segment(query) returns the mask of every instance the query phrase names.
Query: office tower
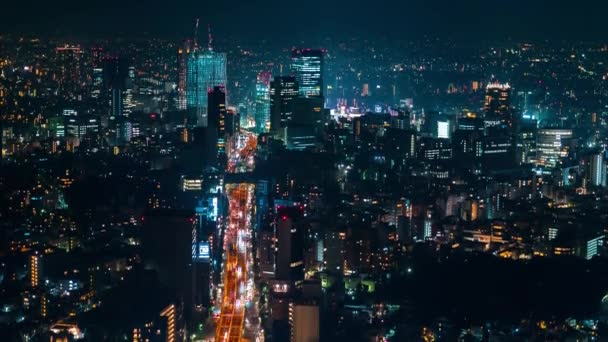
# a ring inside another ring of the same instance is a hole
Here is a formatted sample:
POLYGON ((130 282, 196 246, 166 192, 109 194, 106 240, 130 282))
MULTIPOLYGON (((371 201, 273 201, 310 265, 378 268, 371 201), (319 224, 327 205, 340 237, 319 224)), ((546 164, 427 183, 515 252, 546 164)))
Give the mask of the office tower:
POLYGON ((475 114, 471 113, 468 113, 467 116, 457 118, 456 130, 469 131, 474 131, 482 135, 484 134, 484 123, 482 119, 477 118, 475 114))
POLYGON ((606 162, 604 158, 604 151, 598 153, 591 156, 590 168, 590 172, 591 184, 598 187, 606 187, 606 162))
POLYGON ((319 306, 316 304, 292 304, 290 307, 290 315, 291 337, 291 342, 312 342, 320 340, 320 321, 319 306))
POLYGON ((271 131, 275 134, 281 135, 281 129, 287 127, 288 122, 292 119, 295 104, 294 103, 295 98, 297 98, 299 86, 295 78, 290 76, 283 76, 279 77, 275 77, 270 86, 270 123, 271 131))
POLYGON ((436 135, 437 122, 440 117, 441 113, 440 113, 436 111, 426 111, 422 113, 424 120, 421 128, 422 132, 425 136, 434 136, 435 133, 436 135))
POLYGON ((178 62, 177 69, 178 74, 177 89, 177 109, 184 110, 187 108, 186 102, 187 80, 187 67, 188 61, 193 50, 193 45, 191 40, 185 40, 178 49, 177 64, 178 62))
POLYGON ((210 39, 209 47, 205 50, 201 52, 197 50, 192 53, 188 59, 187 65, 186 86, 186 104, 188 109, 194 111, 198 121, 198 125, 205 127, 208 125, 208 91, 218 86, 224 87, 227 83, 226 68, 226 54, 214 51, 211 44, 212 40, 210 39))
POLYGON ((110 90, 111 94, 111 116, 115 118, 124 116, 123 105, 123 90, 119 88, 113 88, 110 90))
POLYGON ((126 59, 116 56, 106 56, 103 60, 103 77, 105 86, 105 90, 109 92, 110 94, 111 116, 115 118, 121 117, 125 115, 124 109, 125 99, 125 91, 127 87, 128 68, 126 59))
POLYGON ((92 76, 92 91, 91 95, 93 98, 97 98, 100 96, 103 89, 103 48, 92 48, 91 51, 92 76))
POLYGON ((397 116, 391 118, 391 128, 399 129, 402 130, 406 130, 410 129, 410 113, 405 111, 406 110, 399 110, 397 116))
POLYGON ((207 96, 208 102, 208 127, 217 131, 217 143, 218 155, 225 154, 226 116, 226 94, 224 86, 216 86, 209 91, 207 96))
POLYGON ((451 127, 450 120, 446 118, 445 118, 438 120, 436 123, 436 137, 442 139, 450 139, 451 135, 451 127))
POLYGON ((99 133, 100 124, 98 119, 94 117, 88 116, 79 116, 67 118, 65 127, 66 129, 67 136, 82 138, 88 134, 95 134, 99 133))
POLYGON ((419 158, 423 160, 429 161, 438 160, 448 160, 452 159, 452 147, 448 140, 443 139, 429 138, 428 137, 420 139, 419 144, 419 158))
POLYGON ((514 167, 516 164, 516 155, 515 153, 513 137, 506 131, 497 127, 492 127, 496 129, 490 131, 489 135, 482 139, 483 143, 482 152, 482 164, 486 170, 493 171, 498 171, 514 167))
POLYGON ((298 97, 293 100, 294 106, 294 110, 292 116, 287 125, 284 139, 288 149, 295 150, 302 150, 316 146, 317 137, 322 133, 323 123, 323 103, 321 97, 298 97))
POLYGON ((36 288, 39 286, 42 279, 42 255, 36 253, 30 255, 29 266, 29 271, 30 285, 32 288, 36 288))
POLYGON ((333 231, 325 232, 324 241, 324 254, 323 256, 324 270, 332 274, 343 274, 345 248, 345 241, 346 234, 341 232, 333 231))
POLYGON ((519 165, 530 163, 533 163, 536 158, 537 128, 537 120, 527 120, 521 120, 518 125, 518 129, 516 137, 516 142, 517 160, 519 165))
POLYGON ((229 108, 226 112, 225 121, 225 131, 228 136, 232 136, 236 134, 240 131, 240 114, 238 113, 233 109, 229 108))
POLYGON ((304 97, 323 97, 323 50, 313 49, 294 49, 292 52, 292 71, 299 85, 299 96, 304 97))
POLYGON ((508 83, 507 84, 495 83, 491 83, 487 85, 484 106, 487 119, 494 119, 503 124, 509 126, 513 126, 513 121, 512 112, 510 106, 510 95, 511 89, 508 83))
POLYGON ((572 138, 572 129, 563 129, 545 128, 543 129, 539 129, 537 135, 537 164, 544 167, 553 168, 557 165, 560 160, 568 155, 568 140, 572 138))
POLYGON ((275 275, 276 279, 287 281, 293 286, 299 287, 302 283, 304 279, 304 263, 303 259, 304 249, 304 236, 302 227, 297 222, 301 216, 301 212, 299 208, 293 207, 281 207, 277 212, 277 216, 275 222, 275 236, 277 240, 277 245, 275 275))
POLYGON ((58 83, 58 91, 61 96, 65 98, 75 98, 76 94, 80 92, 84 78, 84 73, 82 69, 83 65, 83 50, 78 46, 72 46, 66 45, 55 49, 59 71, 56 79, 58 83))
POLYGON ((387 156, 393 165, 399 165, 402 167, 406 166, 407 160, 415 158, 416 146, 416 135, 414 131, 394 128, 391 127, 386 130, 385 137, 385 145, 387 156))
POLYGON ((193 268, 193 239, 198 239, 194 232, 198 229, 194 213, 190 211, 168 210, 160 209, 147 212, 143 218, 142 239, 142 257, 144 268, 156 271, 160 282, 169 290, 172 297, 177 300, 183 300, 184 306, 184 314, 187 320, 196 314, 200 298, 205 298, 205 293, 210 289, 195 285, 202 276, 193 268))
POLYGON ((259 134, 268 132, 270 127, 270 93, 271 73, 266 71, 258 74, 257 78, 256 87, 255 114, 255 124, 256 126, 255 131, 259 134))

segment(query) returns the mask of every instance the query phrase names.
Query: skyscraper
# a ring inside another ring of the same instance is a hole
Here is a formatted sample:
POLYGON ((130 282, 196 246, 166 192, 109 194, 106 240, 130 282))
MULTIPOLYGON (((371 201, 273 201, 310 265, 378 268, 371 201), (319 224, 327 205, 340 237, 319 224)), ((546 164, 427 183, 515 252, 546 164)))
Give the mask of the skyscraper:
POLYGON ((205 51, 201 52, 195 50, 188 59, 187 65, 186 86, 186 104, 188 109, 195 111, 199 126, 207 127, 208 122, 208 99, 207 97, 208 91, 217 86, 225 86, 227 82, 226 69, 226 54, 217 52, 213 50, 211 37, 210 36, 209 46, 205 51))
POLYGON ((290 76, 283 76, 275 78, 270 84, 270 127, 272 132, 279 135, 281 128, 285 128, 293 116, 294 108, 294 101, 298 94, 299 85, 295 78, 290 76))
POLYGON ((266 71, 265 71, 258 74, 257 78, 256 87, 255 118, 256 132, 259 133, 264 133, 268 132, 270 124, 270 93, 271 73, 266 71))
POLYGON ((537 136, 537 164, 549 168, 554 168, 560 161, 560 159, 566 157, 569 149, 568 140, 572 138, 573 133, 571 129, 563 129, 546 128, 538 130, 537 136))
POLYGON ((103 72, 104 82, 106 89, 110 94, 111 116, 116 117, 121 117, 125 114, 124 110, 125 98, 125 93, 127 86, 128 67, 125 58, 121 58, 117 56, 106 56, 103 60, 103 72))
POLYGON ((292 71, 299 85, 299 96, 304 97, 323 97, 323 50, 315 49, 294 49, 292 52, 292 71))
POLYGON ((187 108, 186 101, 187 77, 187 70, 188 61, 193 50, 192 41, 190 40, 185 40, 179 48, 178 51, 178 71, 177 94, 177 103, 176 107, 181 110, 185 110, 187 108))
POLYGON ((604 159, 604 151, 598 153, 591 156, 590 168, 591 184, 594 186, 602 187, 606 186, 606 163, 604 159))
POLYGON ((217 130, 217 143, 218 155, 225 154, 225 145, 226 123, 226 94, 224 86, 216 86, 208 92, 208 124, 209 128, 217 130))
POLYGON ((512 126, 512 114, 510 106, 510 95, 511 89, 509 84, 493 83, 487 84, 484 106, 487 118, 492 119, 496 119, 500 121, 500 123, 512 126))
POLYGON ((275 277, 280 280, 289 281, 291 286, 299 287, 304 279, 304 269, 303 252, 304 248, 303 241, 304 236, 303 227, 296 222, 301 217, 301 213, 297 207, 283 207, 278 210, 275 225, 275 235, 277 243, 275 277))
POLYGON ((71 46, 68 45, 56 48, 56 55, 59 72, 56 79, 58 83, 58 92, 65 98, 75 98, 77 93, 82 89, 82 84, 84 79, 83 64, 83 50, 78 46, 71 46))

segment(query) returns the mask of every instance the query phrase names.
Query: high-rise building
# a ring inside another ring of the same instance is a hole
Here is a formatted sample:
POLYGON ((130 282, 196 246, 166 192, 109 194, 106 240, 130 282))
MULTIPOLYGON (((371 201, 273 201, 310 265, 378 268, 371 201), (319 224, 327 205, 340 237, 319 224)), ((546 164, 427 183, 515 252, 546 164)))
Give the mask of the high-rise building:
POLYGON ((129 71, 127 66, 127 62, 124 57, 112 56, 107 56, 103 58, 103 77, 105 86, 105 90, 109 92, 110 96, 111 116, 117 118, 125 115, 125 94, 127 87, 127 79, 129 71))
POLYGON ((270 128, 270 93, 271 73, 266 71, 258 74, 257 78, 256 87, 255 114, 255 123, 256 127, 255 129, 258 134, 268 132, 270 128))
POLYGON ((177 90, 177 102, 176 107, 181 110, 185 110, 187 106, 186 100, 188 61, 193 50, 193 45, 191 40, 185 40, 178 49, 177 64, 178 73, 177 90))
POLYGON ((487 118, 491 120, 493 119, 498 120, 503 124, 510 126, 513 124, 512 112, 510 106, 510 95, 511 89, 509 84, 493 83, 487 84, 484 106, 487 118))
POLYGON ((437 121, 436 137, 442 139, 449 139, 451 136, 451 129, 450 120, 446 119, 442 119, 437 121))
POLYGON ((209 286, 205 288, 209 274, 204 243, 207 235, 207 231, 201 231, 200 223, 192 211, 165 210, 160 209, 147 212, 143 219, 142 240, 142 256, 145 269, 155 270, 161 283, 170 291, 170 295, 176 300, 183 301, 184 309, 184 315, 187 321, 196 315, 201 306, 209 305, 204 301, 208 298, 209 286))
POLYGON ((516 137, 516 142, 517 160, 518 164, 533 163, 536 158, 537 122, 536 120, 521 120, 518 125, 518 129, 516 137))
POLYGON ((40 284, 42 276, 41 277, 42 260, 41 262, 42 257, 40 254, 36 253, 30 256, 29 264, 29 268, 30 286, 33 288, 37 288, 40 284))
POLYGON ((598 153, 591 156, 590 168, 590 172, 591 184, 594 186, 602 187, 606 186, 606 162, 604 158, 604 151, 598 153))
POLYGON ((290 307, 290 315, 291 337, 291 342, 312 342, 320 340, 320 323, 319 306, 315 304, 292 304, 290 307))
POLYGON ((288 281, 291 286, 300 286, 304 279, 304 263, 303 259, 304 251, 304 234, 301 226, 297 224, 298 218, 302 215, 298 207, 283 207, 277 210, 277 215, 275 223, 275 236, 277 241, 277 245, 275 275, 276 279, 281 280, 288 281))
POLYGON ((233 108, 229 108, 226 112, 225 121, 225 131, 227 135, 232 136, 240 131, 240 114, 236 112, 233 108))
POLYGON ((323 97, 323 50, 317 49, 294 49, 292 52, 292 71, 299 85, 299 96, 304 97, 323 97))
POLYGON ((208 124, 209 128, 217 130, 217 135, 218 139, 217 142, 218 154, 222 154, 225 153, 226 127, 226 94, 224 86, 215 86, 209 91, 207 96, 208 100, 208 124))
POLYGON ((565 129, 545 128, 543 129, 539 129, 537 135, 537 164, 545 167, 552 168, 556 166, 561 158, 568 156, 568 140, 572 138, 572 129, 565 129))
POLYGON ((292 119, 295 107, 294 99, 297 99, 299 86, 295 78, 290 76, 283 76, 275 78, 270 84, 270 127, 272 132, 281 135, 281 129, 287 127, 287 123, 292 119))
POLYGON ((186 104, 188 109, 194 111, 198 121, 198 125, 205 127, 208 125, 208 92, 215 87, 220 86, 224 87, 227 83, 226 66, 226 54, 214 51, 210 43, 208 48, 202 52, 194 51, 190 56, 187 63, 186 88, 186 104))
POLYGON ((82 84, 84 79, 83 64, 83 50, 78 46, 72 46, 67 45, 55 48, 59 73, 56 78, 58 85, 59 94, 65 98, 75 98, 77 93, 82 89, 82 84))

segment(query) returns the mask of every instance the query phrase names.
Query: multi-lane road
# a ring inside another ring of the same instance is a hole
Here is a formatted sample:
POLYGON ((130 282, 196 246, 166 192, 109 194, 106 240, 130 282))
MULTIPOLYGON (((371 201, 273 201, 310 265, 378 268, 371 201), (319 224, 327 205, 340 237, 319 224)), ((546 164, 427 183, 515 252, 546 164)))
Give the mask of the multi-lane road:
MULTIPOLYGON (((223 283, 219 297, 221 301, 221 311, 216 326, 215 341, 239 342, 244 341, 262 341, 263 337, 257 315, 256 290, 254 283, 252 249, 252 213, 254 201, 254 185, 249 183, 241 183, 237 184, 225 184, 225 191, 229 205, 224 237, 223 251, 224 257, 222 272, 223 283)), ((254 166, 254 158, 256 143, 255 135, 246 133, 240 135, 229 158, 228 173, 250 172, 254 166)))

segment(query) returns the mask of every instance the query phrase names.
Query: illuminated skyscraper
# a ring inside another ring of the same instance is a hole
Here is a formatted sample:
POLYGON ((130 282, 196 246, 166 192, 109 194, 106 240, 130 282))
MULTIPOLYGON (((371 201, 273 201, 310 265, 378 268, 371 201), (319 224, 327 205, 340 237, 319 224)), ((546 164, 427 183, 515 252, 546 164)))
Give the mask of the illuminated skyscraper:
POLYGON ((486 117, 499 120, 503 124, 510 126, 512 126, 512 114, 510 106, 510 95, 511 89, 509 84, 493 83, 487 84, 484 106, 486 114, 486 117))
POLYGON ((265 133, 269 131, 270 125, 270 92, 271 74, 268 72, 262 72, 257 76, 256 91, 255 114, 256 133, 265 133))
POLYGON ((279 134, 281 129, 286 127, 288 122, 292 119, 294 110, 294 101, 297 97, 299 88, 298 83, 294 77, 288 76, 284 76, 275 78, 270 84, 270 126, 272 133, 279 134))
POLYGON ((547 128, 538 130, 537 139, 537 164, 549 168, 554 168, 559 163, 560 159, 566 157, 568 154, 568 140, 572 138, 573 133, 571 129, 558 129, 547 128))
POLYGON ((104 81, 106 89, 110 94, 111 116, 117 118, 125 115, 125 104, 127 84, 127 79, 129 71, 126 59, 116 56, 106 56, 103 60, 103 67, 104 81))
POLYGON ((594 186, 602 187, 606 186, 606 163, 604 159, 604 153, 600 152, 591 156, 590 168, 591 184, 594 186))
POLYGON ((218 155, 225 154, 226 116, 226 94, 224 86, 216 86, 208 92, 208 126, 213 129, 217 129, 217 143, 218 155))
POLYGON ((299 96, 304 97, 323 97, 323 77, 322 73, 323 69, 323 50, 305 49, 294 49, 292 52, 292 71, 299 85, 299 96))
POLYGON ((41 278, 41 257, 42 256, 37 253, 30 256, 29 270, 30 282, 30 286, 33 288, 37 288, 40 284, 41 278))
POLYGON ((226 69, 226 54, 214 51, 212 45, 212 39, 210 34, 209 44, 208 49, 202 52, 195 50, 190 56, 187 63, 186 88, 186 100, 187 108, 195 111, 198 121, 198 125, 206 127, 208 123, 208 99, 207 97, 208 91, 217 86, 225 86, 227 82, 226 69))
POLYGON ((177 103, 176 107, 181 110, 185 110, 187 108, 186 101, 187 77, 187 69, 188 61, 190 56, 193 51, 192 40, 185 40, 179 48, 178 51, 178 68, 177 97, 177 103))
POLYGON ((55 48, 59 73, 55 76, 58 83, 58 89, 59 95, 65 98, 72 98, 76 97, 76 93, 80 92, 84 78, 83 67, 83 50, 78 46, 65 46, 55 48))

